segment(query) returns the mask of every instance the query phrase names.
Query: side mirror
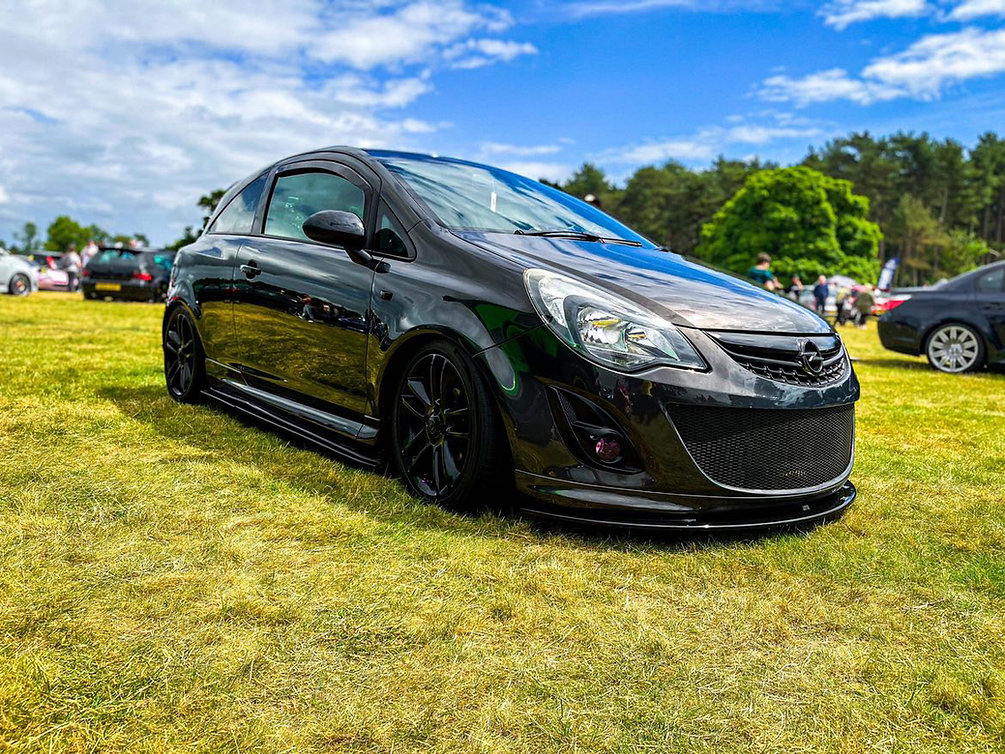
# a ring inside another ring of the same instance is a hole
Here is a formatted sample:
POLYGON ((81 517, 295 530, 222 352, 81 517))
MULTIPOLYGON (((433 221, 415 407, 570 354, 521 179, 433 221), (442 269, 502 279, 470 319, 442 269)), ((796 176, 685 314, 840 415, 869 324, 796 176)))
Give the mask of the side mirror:
POLYGON ((350 212, 334 210, 324 210, 311 215, 302 225, 303 232, 309 239, 323 243, 339 245, 350 251, 362 249, 365 244, 365 228, 359 217, 350 212))

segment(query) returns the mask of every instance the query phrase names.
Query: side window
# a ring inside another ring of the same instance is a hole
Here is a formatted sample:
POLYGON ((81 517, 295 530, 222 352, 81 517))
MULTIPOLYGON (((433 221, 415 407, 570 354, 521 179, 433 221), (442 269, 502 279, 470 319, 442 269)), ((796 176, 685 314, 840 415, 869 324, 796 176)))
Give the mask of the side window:
POLYGON ((325 172, 307 172, 283 176, 278 179, 270 201, 266 217, 264 234, 299 240, 308 240, 302 230, 303 222, 314 213, 324 210, 338 210, 351 212, 364 219, 365 197, 362 189, 343 177, 325 172))
POLYGON ((983 273, 978 277, 976 285, 976 291, 983 293, 997 293, 1002 292, 1005 287, 1005 266, 1001 266, 996 269, 983 273))
POLYGON ((208 231, 212 233, 247 234, 252 230, 256 209, 265 185, 265 176, 262 176, 251 183, 236 196, 231 201, 215 221, 208 231))
POLYGON ((383 206, 381 206, 378 223, 378 229, 375 235, 374 244, 374 250, 383 254, 402 256, 408 256, 408 248, 403 239, 406 234, 402 228, 383 206))

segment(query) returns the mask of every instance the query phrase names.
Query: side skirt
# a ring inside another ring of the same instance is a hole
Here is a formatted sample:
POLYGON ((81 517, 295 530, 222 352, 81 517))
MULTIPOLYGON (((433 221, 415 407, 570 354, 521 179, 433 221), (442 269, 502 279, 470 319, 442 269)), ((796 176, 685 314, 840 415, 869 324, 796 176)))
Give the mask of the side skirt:
POLYGON ((207 397, 223 405, 308 442, 322 450, 350 463, 371 470, 379 470, 383 464, 383 459, 378 453, 369 453, 348 441, 340 441, 334 436, 307 425, 288 413, 272 406, 264 404, 220 382, 215 382, 202 392, 207 397))

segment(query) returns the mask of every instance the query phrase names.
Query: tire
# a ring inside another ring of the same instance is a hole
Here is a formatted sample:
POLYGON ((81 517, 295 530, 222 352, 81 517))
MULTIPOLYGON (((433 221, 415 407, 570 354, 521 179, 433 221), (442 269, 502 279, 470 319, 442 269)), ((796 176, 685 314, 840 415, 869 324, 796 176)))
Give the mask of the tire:
POLYGON ((947 323, 936 328, 928 336, 925 343, 925 353, 931 366, 941 372, 956 374, 975 371, 984 366, 985 356, 985 346, 982 338, 972 327, 958 323, 947 323))
POLYGON ((456 347, 446 342, 438 342, 424 347, 412 356, 397 378, 390 413, 392 463, 410 492, 421 499, 448 507, 472 508, 475 501, 483 504, 506 488, 504 472, 509 454, 497 415, 486 388, 470 359, 456 347))
POLYGON ((30 294, 31 290, 31 282, 27 275, 23 273, 15 273, 8 283, 8 291, 10 295, 22 297, 30 294))
POLYGON ((166 387, 170 396, 180 403, 196 403, 205 384, 205 356, 194 321, 185 308, 178 307, 171 312, 164 327, 162 343, 164 355, 164 367, 166 387))

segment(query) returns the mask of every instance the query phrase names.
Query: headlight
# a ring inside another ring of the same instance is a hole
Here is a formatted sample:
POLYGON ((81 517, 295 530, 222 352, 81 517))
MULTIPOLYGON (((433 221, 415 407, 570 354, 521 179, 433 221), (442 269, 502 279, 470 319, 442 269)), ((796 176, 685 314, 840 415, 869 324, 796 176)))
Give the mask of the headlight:
POLYGON ((673 324, 626 299, 557 273, 530 268, 524 274, 525 286, 536 311, 555 333, 572 348, 587 358, 606 366, 629 371, 659 365, 691 369, 704 369, 706 365, 695 349, 673 324))

